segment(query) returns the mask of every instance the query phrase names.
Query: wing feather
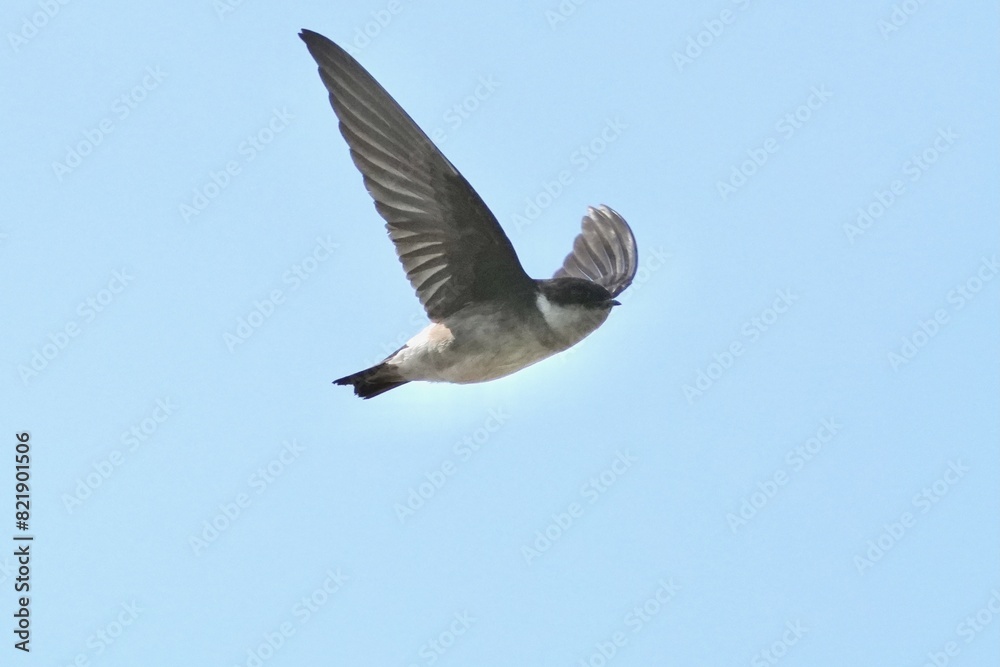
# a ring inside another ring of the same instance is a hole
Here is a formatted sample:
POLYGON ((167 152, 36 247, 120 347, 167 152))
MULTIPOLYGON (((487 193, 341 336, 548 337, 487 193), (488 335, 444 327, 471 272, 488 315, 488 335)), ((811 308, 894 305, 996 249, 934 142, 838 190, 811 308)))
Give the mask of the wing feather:
POLYGON ((562 267, 554 274, 553 278, 570 277, 583 278, 602 285, 615 297, 631 284, 637 269, 637 246, 633 233, 624 219, 615 211, 609 207, 602 205, 596 208, 589 206, 587 215, 583 217, 581 231, 574 241, 572 252, 566 256, 562 267))
POLYGON ((406 274, 431 320, 438 321, 472 302, 533 292, 535 283, 525 273, 507 236, 478 194, 416 124, 371 75, 344 50, 320 34, 304 29, 300 34, 316 63, 353 159, 394 244, 406 274))

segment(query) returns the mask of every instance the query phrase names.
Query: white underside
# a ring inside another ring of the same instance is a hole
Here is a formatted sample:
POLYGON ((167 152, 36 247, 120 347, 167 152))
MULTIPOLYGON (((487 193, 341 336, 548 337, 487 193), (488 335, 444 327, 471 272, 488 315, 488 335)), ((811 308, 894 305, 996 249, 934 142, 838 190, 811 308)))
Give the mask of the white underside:
POLYGON ((497 336, 473 342, 478 344, 466 345, 467 350, 463 352, 456 351, 454 337, 443 334, 449 330, 441 324, 431 324, 407 342, 406 347, 396 354, 388 363, 396 366, 403 377, 409 380, 417 380, 458 383, 471 383, 487 381, 508 375, 537 362, 559 351, 544 348, 534 339, 518 336, 497 336))
POLYGON ((558 337, 559 343, 544 345, 537 332, 527 327, 512 326, 509 321, 504 325, 495 314, 487 311, 473 314, 463 313, 459 318, 431 324, 408 341, 405 347, 388 360, 405 379, 466 384, 487 381, 508 375, 553 355, 573 345, 597 328, 607 317, 595 317, 594 313, 577 307, 566 308, 552 304, 540 295, 537 303, 546 323, 558 337))

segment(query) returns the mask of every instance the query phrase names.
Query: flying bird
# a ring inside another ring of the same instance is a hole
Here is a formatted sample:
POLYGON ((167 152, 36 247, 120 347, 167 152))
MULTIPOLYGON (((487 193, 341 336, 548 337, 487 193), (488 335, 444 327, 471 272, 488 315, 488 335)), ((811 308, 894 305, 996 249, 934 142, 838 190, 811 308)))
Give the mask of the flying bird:
POLYGON ((525 273, 508 237, 479 195, 403 109, 355 59, 328 38, 306 29, 299 33, 315 61, 354 162, 385 224, 406 274, 431 323, 378 365, 335 380, 336 385, 352 385, 356 396, 368 399, 412 381, 475 383, 503 377, 571 347, 598 328, 619 303, 615 298, 632 283, 637 267, 637 246, 631 229, 619 214, 607 206, 589 207, 571 252, 551 279, 532 279, 525 273))

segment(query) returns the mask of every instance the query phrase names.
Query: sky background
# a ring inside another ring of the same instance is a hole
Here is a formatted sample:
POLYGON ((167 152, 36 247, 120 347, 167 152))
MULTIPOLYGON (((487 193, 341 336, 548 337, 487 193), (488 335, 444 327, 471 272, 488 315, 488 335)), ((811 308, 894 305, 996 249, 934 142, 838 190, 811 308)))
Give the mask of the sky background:
POLYGON ((50 665, 591 665, 994 665, 1000 655, 998 254, 1000 53, 996 2, 848 2, 844 3, 459 1, 76 3, 16 0, 3 7, 0 259, 0 422, 2 426, 0 549, 0 663, 50 665), (305 26, 347 46, 439 145, 495 212, 531 276, 548 277, 561 265, 588 205, 609 204, 627 218, 639 242, 640 274, 606 324, 574 350, 492 383, 466 386, 412 384, 365 402, 330 381, 379 361, 426 322, 338 131, 314 63, 295 33, 305 26), (31 654, 14 650, 13 452, 20 431, 31 440, 31 654))

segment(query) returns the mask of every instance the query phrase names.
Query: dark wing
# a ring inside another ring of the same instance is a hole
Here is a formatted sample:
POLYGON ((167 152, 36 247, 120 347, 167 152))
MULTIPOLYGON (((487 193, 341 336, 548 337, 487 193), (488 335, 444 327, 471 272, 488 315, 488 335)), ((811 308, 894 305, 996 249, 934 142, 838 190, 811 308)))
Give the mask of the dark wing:
POLYGON ((631 284, 637 269, 637 246, 633 233, 624 219, 615 210, 601 204, 598 208, 588 207, 588 214, 582 218, 582 232, 574 239, 573 250, 565 259, 562 267, 554 274, 553 278, 572 277, 587 279, 603 286, 615 297, 631 284))
POLYGON ((429 317, 436 322, 474 301, 510 296, 512 292, 532 290, 535 285, 522 268, 512 246, 493 214, 465 179, 399 105, 357 61, 329 39, 305 29, 299 34, 319 66, 319 73, 330 94, 330 102, 340 122, 339 127, 350 148, 350 152, 380 215, 385 219, 388 232, 407 275, 429 317))

